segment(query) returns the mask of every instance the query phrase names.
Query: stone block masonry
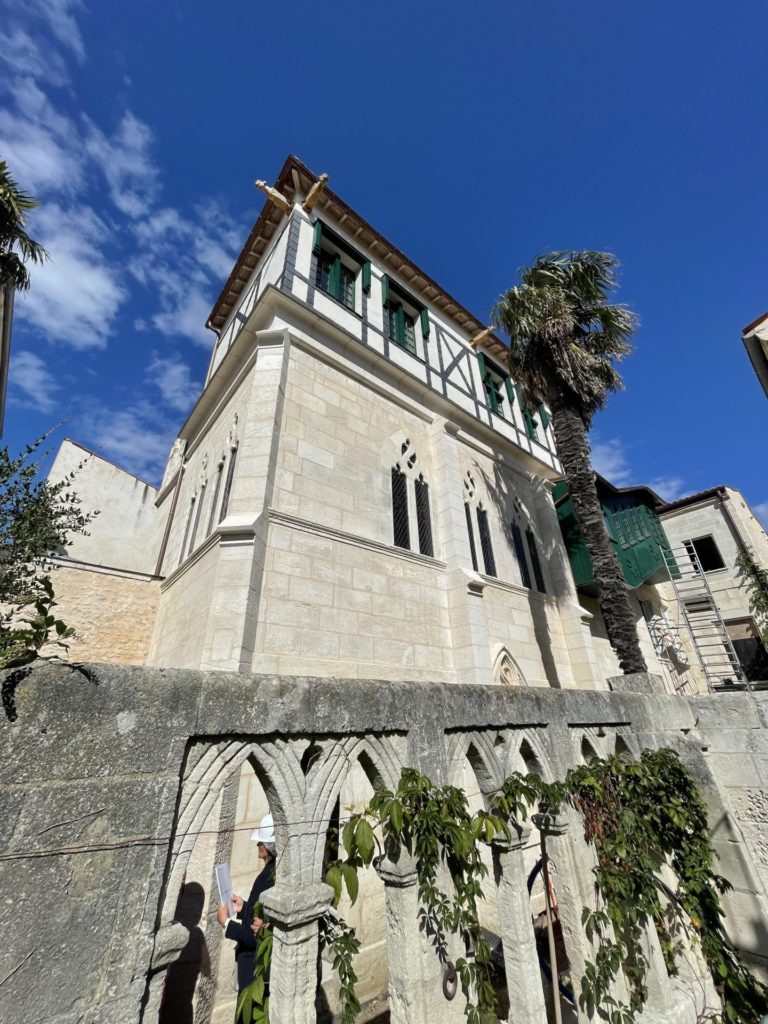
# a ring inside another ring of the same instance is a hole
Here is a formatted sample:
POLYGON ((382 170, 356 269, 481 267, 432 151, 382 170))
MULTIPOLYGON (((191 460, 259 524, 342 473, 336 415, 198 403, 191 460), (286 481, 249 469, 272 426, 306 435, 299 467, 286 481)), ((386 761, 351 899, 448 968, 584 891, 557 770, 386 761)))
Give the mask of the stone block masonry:
MULTIPOLYGON (((601 755, 673 745, 694 773, 708 801, 723 871, 735 885, 725 904, 734 940, 763 969, 768 939, 766 904, 766 708, 747 694, 697 699, 649 694, 470 686, 453 684, 252 675, 94 665, 87 676, 66 667, 44 665, 17 683, 6 678, 5 699, 15 703, 17 718, 0 717, 0 1020, 5 1024, 136 1024, 163 1021, 163 992, 190 968, 203 972, 186 996, 195 1024, 222 1017, 213 1004, 220 935, 208 909, 198 921, 180 910, 179 893, 194 883, 210 895, 213 862, 231 857, 236 801, 232 786, 247 768, 262 787, 275 818, 279 856, 277 886, 269 900, 275 931, 273 1021, 314 1021, 317 962, 316 916, 327 905, 328 890, 320 884, 326 831, 349 772, 363 770, 372 785, 395 785, 403 765, 416 766, 438 782, 456 783, 475 774, 478 794, 487 793, 513 768, 535 769, 548 778, 561 777, 591 749, 601 755), (735 775, 734 754, 743 760, 744 776, 735 775)), ((438 961, 419 933, 412 865, 381 863, 392 1020, 408 1024, 462 1020, 460 1001, 444 1001, 438 961)), ((519 889, 526 873, 522 849, 514 846, 498 855, 498 876, 490 875, 500 936, 519 947, 507 960, 512 1019, 543 1003, 527 898, 519 889)), ((579 924, 581 901, 592 889, 592 856, 576 826, 557 837, 557 892, 569 955, 575 965, 589 955, 579 924)), ((643 1021, 695 1020, 702 987, 658 973, 651 981, 664 995, 665 1011, 649 1009, 643 1021)))

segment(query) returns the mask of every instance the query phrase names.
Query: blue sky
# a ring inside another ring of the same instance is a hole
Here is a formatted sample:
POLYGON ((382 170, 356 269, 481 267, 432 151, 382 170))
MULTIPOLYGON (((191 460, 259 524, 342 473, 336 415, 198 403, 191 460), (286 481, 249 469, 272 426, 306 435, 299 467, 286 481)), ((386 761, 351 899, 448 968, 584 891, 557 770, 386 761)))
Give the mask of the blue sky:
POLYGON ((50 249, 52 262, 33 272, 32 292, 17 302, 5 440, 15 449, 67 415, 65 432, 151 481, 159 478, 168 448, 199 390, 213 337, 202 325, 261 204, 253 179, 273 179, 289 151, 318 172, 329 171, 332 188, 480 317, 536 254, 554 248, 610 249, 622 262, 621 298, 642 317, 634 355, 622 366, 627 387, 595 421, 595 463, 617 484, 650 482, 669 498, 722 483, 733 485, 768 520, 765 440, 768 408, 740 341, 741 327, 768 309, 765 250, 768 5, 760 2, 568 2, 390 3, 384 7, 340 0, 327 5, 135 0, 129 5, 61 0, 0 0, 4 28, 0 45, 0 149, 21 183, 43 201, 29 227, 50 249))

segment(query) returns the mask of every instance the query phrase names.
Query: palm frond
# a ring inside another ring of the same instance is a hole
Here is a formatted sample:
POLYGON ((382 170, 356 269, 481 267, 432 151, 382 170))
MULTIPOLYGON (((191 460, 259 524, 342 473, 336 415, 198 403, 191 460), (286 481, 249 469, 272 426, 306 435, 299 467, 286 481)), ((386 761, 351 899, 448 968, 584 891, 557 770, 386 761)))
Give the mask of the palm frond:
POLYGON ((499 298, 492 312, 494 324, 508 334, 510 340, 509 369, 529 392, 546 402, 556 395, 567 400, 587 421, 604 404, 608 394, 622 386, 622 380, 610 361, 623 358, 632 350, 628 340, 638 324, 635 314, 625 306, 608 302, 608 297, 617 280, 618 261, 613 254, 594 251, 574 252, 558 251, 543 255, 521 273, 521 283, 512 287, 499 298))

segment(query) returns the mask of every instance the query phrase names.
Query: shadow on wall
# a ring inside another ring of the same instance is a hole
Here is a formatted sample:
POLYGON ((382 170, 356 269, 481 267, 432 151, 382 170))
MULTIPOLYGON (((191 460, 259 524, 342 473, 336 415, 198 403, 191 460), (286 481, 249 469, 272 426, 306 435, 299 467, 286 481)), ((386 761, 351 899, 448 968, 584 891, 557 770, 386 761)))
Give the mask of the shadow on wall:
MULTIPOLYGON (((523 512, 523 520, 531 520, 529 515, 501 472, 498 465, 494 464, 492 478, 485 473, 479 465, 475 464, 475 469, 483 480, 488 498, 496 508, 502 531, 510 551, 514 551, 514 541, 511 527, 516 503, 523 512)), ((547 681, 552 688, 562 688, 555 660, 552 655, 551 635, 547 619, 546 606, 531 595, 532 591, 528 588, 528 604, 536 642, 541 654, 542 665, 547 681)), ((512 643, 509 649, 514 653, 512 643)))
POLYGON ((199 883, 191 882, 183 886, 177 906, 175 920, 184 925, 189 933, 189 938, 178 958, 167 968, 158 1020, 158 1024, 193 1024, 193 1009, 195 989, 200 975, 208 976, 210 972, 210 960, 204 934, 199 926, 205 902, 205 891, 199 883))

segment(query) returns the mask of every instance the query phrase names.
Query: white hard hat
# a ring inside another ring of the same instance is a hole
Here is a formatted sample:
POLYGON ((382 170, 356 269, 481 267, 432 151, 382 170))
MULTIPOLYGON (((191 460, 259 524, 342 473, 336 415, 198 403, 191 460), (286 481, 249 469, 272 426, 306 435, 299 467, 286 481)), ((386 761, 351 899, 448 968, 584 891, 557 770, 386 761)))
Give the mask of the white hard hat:
POLYGON ((275 843, 275 834, 273 818, 271 814, 267 814, 261 820, 258 828, 253 830, 250 837, 252 841, 266 845, 275 843))

